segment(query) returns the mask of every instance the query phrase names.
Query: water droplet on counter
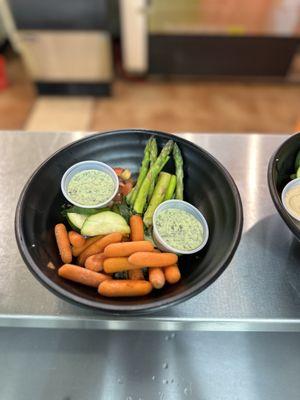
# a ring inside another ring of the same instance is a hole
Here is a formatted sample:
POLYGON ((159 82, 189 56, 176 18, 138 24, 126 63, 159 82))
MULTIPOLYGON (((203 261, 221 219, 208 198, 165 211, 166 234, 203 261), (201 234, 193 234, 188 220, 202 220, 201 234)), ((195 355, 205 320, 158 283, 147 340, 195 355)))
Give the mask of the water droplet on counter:
POLYGON ((125 399, 128 400, 132 400, 134 399, 130 396, 129 396, 125 399))
POLYGON ((176 334, 174 333, 173 334, 172 332, 171 337, 173 340, 176 336, 176 334))
POLYGON ((33 244, 32 243, 31 247, 35 247, 37 245, 33 244))
POLYGON ((169 381, 172 383, 174 383, 174 379, 173 378, 169 381))
POLYGON ((117 379, 118 384, 123 384, 124 382, 123 378, 122 377, 117 379))
POLYGON ((167 379, 163 379, 162 382, 164 384, 168 384, 168 380, 167 379))
POLYGON ((168 363, 166 362, 165 361, 162 365, 163 369, 167 369, 168 367, 168 363))
POLYGON ((164 400, 165 398, 164 392, 159 392, 158 395, 159 393, 159 398, 160 400, 164 400))
POLYGON ((169 340, 169 336, 167 334, 165 337, 166 342, 167 341, 169 340))
POLYGON ((191 383, 189 387, 185 387, 184 390, 184 395, 187 396, 192 394, 191 383))
POLYGON ((152 379, 153 382, 156 378, 153 374, 152 379))

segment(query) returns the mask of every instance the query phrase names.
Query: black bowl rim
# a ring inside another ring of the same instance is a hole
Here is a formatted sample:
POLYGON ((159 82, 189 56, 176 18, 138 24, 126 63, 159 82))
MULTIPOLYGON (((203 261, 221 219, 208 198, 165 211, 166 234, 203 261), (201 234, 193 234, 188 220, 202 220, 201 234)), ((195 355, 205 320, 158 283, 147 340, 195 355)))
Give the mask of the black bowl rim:
POLYGON ((282 150, 287 144, 290 140, 296 140, 295 137, 298 137, 300 140, 300 133, 296 133, 291 136, 283 142, 275 152, 274 152, 269 161, 267 175, 269 191, 273 202, 279 214, 288 227, 297 238, 300 241, 300 230, 296 225, 294 220, 286 210, 282 204, 281 197, 278 192, 276 184, 275 176, 276 168, 276 162, 282 150))
POLYGON ((216 280, 224 271, 232 259, 239 244, 243 227, 243 211, 241 198, 237 187, 233 179, 225 167, 207 151, 191 142, 175 135, 155 130, 141 129, 124 129, 102 132, 97 132, 68 144, 59 149, 51 155, 42 163, 36 168, 26 183, 20 195, 16 209, 15 218, 15 234, 19 250, 26 265, 30 271, 46 288, 59 297, 73 304, 78 305, 103 312, 107 312, 117 315, 142 314, 156 312, 168 307, 189 299, 204 290, 216 280), (162 138, 167 139, 171 139, 202 152, 221 170, 232 191, 236 208, 236 222, 232 239, 231 244, 227 250, 223 259, 211 273, 207 276, 205 281, 199 282, 191 288, 181 293, 162 300, 156 299, 152 302, 148 304, 119 305, 109 304, 88 300, 73 294, 56 284, 44 274, 32 258, 26 246, 21 227, 22 225, 22 212, 24 199, 31 182, 42 167, 61 151, 81 143, 85 143, 98 137, 111 136, 120 134, 135 133, 146 133, 150 135, 157 135, 162 138))

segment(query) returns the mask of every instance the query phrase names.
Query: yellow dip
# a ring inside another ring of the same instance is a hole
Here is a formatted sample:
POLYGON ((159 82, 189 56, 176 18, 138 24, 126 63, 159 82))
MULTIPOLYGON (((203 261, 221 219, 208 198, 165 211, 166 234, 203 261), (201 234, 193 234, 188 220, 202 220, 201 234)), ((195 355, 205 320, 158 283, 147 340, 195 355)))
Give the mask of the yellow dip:
POLYGON ((287 209, 295 216, 298 218, 300 218, 300 186, 294 186, 294 187, 287 191, 286 195, 285 196, 285 201, 287 209))

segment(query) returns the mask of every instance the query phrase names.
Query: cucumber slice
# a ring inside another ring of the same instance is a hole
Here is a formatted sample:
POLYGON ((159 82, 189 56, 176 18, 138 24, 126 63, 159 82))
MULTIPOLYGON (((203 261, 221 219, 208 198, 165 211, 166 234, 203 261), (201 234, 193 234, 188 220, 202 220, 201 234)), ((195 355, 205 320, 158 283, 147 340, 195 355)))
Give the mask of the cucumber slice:
POLYGON ((100 212, 100 213, 89 216, 85 221, 81 229, 81 234, 87 236, 106 235, 115 232, 119 232, 127 236, 130 232, 130 228, 125 220, 122 216, 111 211, 100 212))
POLYGON ((84 223, 88 216, 83 214, 73 213, 67 213, 67 219, 72 228, 80 231, 84 223))
POLYGON ((299 178, 300 176, 300 166, 299 166, 296 173, 296 177, 299 178))
POLYGON ((99 209, 95 208, 84 208, 76 206, 72 206, 72 207, 65 209, 62 212, 64 216, 67 213, 73 213, 85 215, 87 216, 99 213, 100 212, 107 211, 111 209, 107 207, 99 209))

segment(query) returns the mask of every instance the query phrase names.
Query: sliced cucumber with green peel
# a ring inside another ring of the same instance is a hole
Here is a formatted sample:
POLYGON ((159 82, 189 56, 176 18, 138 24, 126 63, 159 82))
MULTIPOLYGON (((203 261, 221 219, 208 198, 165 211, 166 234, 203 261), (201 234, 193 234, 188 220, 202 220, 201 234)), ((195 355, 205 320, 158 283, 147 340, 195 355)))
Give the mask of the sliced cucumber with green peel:
POLYGON ((87 236, 106 235, 115 232, 119 232, 127 236, 130 232, 130 228, 125 219, 120 215, 111 211, 105 211, 87 217, 83 224, 81 230, 81 234, 87 236))
POLYGON ((67 213, 66 216, 69 223, 72 228, 79 231, 82 229, 84 223, 88 217, 88 215, 81 214, 75 213, 67 213))
POLYGON ((73 213, 85 215, 87 216, 99 213, 99 212, 108 211, 111 209, 107 207, 99 209, 95 208, 84 208, 76 206, 70 206, 72 207, 64 208, 63 208, 61 212, 63 216, 66 216, 67 213, 73 213))

